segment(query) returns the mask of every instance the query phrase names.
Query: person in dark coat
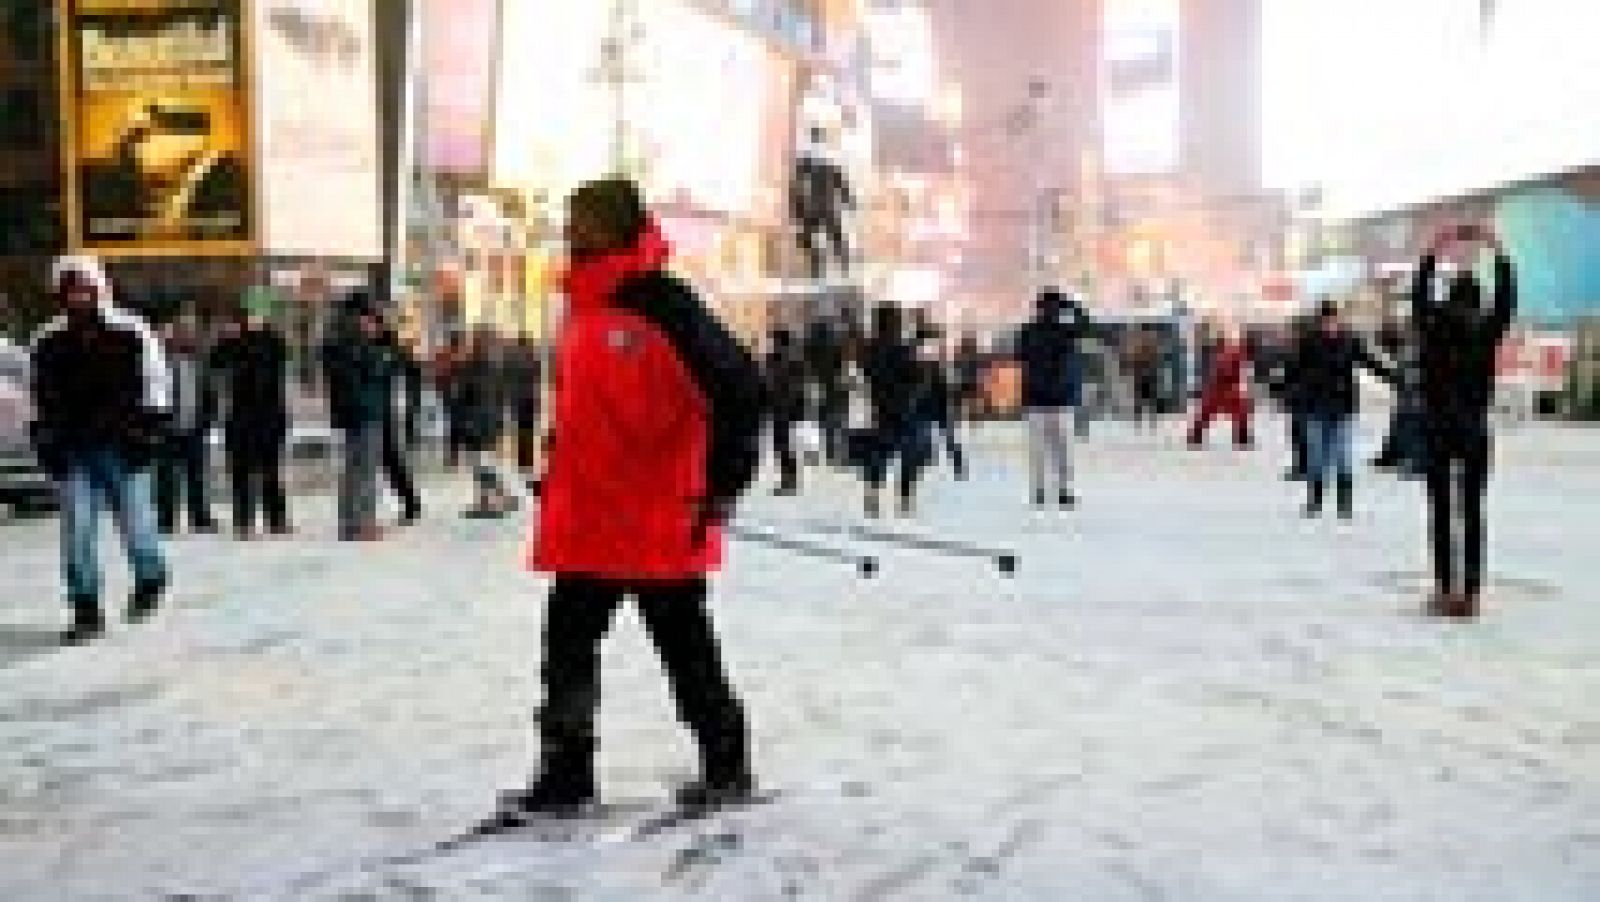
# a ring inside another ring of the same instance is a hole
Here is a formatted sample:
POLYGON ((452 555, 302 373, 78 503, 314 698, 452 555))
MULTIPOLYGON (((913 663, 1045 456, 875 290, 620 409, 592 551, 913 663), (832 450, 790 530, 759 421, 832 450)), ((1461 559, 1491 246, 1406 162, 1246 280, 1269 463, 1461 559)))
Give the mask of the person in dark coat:
POLYGON ((182 509, 187 508, 189 526, 195 533, 208 534, 218 531, 210 503, 209 435, 217 417, 216 385, 205 356, 201 353, 195 327, 191 322, 178 321, 167 324, 162 331, 172 387, 172 417, 164 448, 156 469, 156 498, 160 528, 165 536, 176 532, 182 509))
POLYGON ((213 352, 213 366, 225 412, 223 416, 224 448, 231 482, 235 536, 243 541, 254 538, 258 509, 264 514, 268 532, 280 536, 292 533, 282 470, 291 421, 287 396, 289 357, 288 341, 268 322, 266 309, 246 310, 236 335, 219 343, 213 352))
POLYGON ((517 498, 509 490, 496 461, 504 434, 508 403, 507 372, 494 334, 486 329, 475 334, 467 347, 465 359, 458 368, 452 385, 463 445, 473 476, 476 500, 463 515, 472 518, 493 518, 505 515, 518 507, 517 498))
POLYGON ((338 497, 339 540, 375 542, 383 537, 377 520, 378 480, 382 455, 384 410, 392 404, 393 362, 383 345, 383 323, 370 295, 362 289, 349 295, 322 349, 331 425, 342 434, 342 463, 338 497))
POLYGON ((415 417, 413 379, 420 381, 420 367, 390 323, 384 323, 379 344, 389 360, 383 369, 390 382, 382 412, 380 470, 401 503, 399 522, 402 527, 413 524, 422 516, 422 506, 409 459, 409 452, 413 445, 406 437, 415 417))
POLYGON ((505 383, 509 398, 510 416, 515 430, 517 470, 530 488, 536 485, 539 451, 539 435, 543 394, 543 366, 539 347, 529 335, 523 335, 508 349, 505 364, 505 383))
POLYGON ((1336 304, 1326 301, 1319 309, 1314 326, 1305 333, 1296 354, 1295 372, 1296 390, 1305 420, 1308 463, 1308 496, 1305 512, 1308 517, 1321 516, 1327 484, 1331 476, 1336 488, 1339 517, 1349 520, 1354 514, 1354 446, 1360 392, 1355 371, 1364 368, 1392 384, 1397 380, 1391 368, 1373 355, 1362 340, 1344 322, 1336 304))
POLYGON ((115 516, 135 581, 126 612, 129 622, 141 622, 152 616, 167 588, 169 575, 150 491, 149 470, 161 448, 170 412, 170 375, 157 337, 143 320, 115 306, 111 285, 97 259, 74 255, 56 260, 52 276, 55 299, 63 312, 34 335, 30 355, 30 389, 35 414, 30 433, 37 460, 56 485, 61 502, 63 576, 72 619, 60 642, 77 646, 101 636, 105 626, 100 601, 102 582, 98 553, 101 511, 108 507, 115 516))
POLYGON ((1055 288, 1043 290, 1037 299, 1034 317, 1022 326, 1015 339, 1016 355, 1022 369, 1022 403, 1029 425, 1030 469, 1034 504, 1042 508, 1047 503, 1050 475, 1056 476, 1057 501, 1062 508, 1076 507, 1078 499, 1073 490, 1072 453, 1074 411, 1083 401, 1083 378, 1082 343, 1097 331, 1080 303, 1055 288))
POLYGON ((846 355, 843 332, 835 325, 820 319, 811 323, 806 334, 804 353, 809 371, 809 379, 814 388, 817 405, 816 415, 823 438, 824 456, 830 464, 837 466, 847 462, 846 431, 849 403, 844 377, 846 355))
POLYGON ((775 329, 771 336, 771 346, 765 362, 764 373, 768 392, 770 425, 774 453, 779 471, 779 483, 773 495, 788 496, 798 494, 800 487, 800 463, 794 447, 794 429, 806 416, 807 365, 791 334, 786 329, 775 329))
POLYGON ((976 414, 982 398, 983 359, 979 346, 977 336, 967 331, 961 337, 955 350, 952 370, 954 381, 955 407, 958 420, 971 418, 976 414))
POLYGON ((568 231, 573 260, 565 285, 570 313, 556 352, 550 454, 532 557, 533 569, 554 575, 544 626, 543 703, 537 723, 542 748, 538 776, 531 788, 508 798, 503 820, 582 808, 595 800, 596 710, 599 703, 599 647, 624 597, 633 596, 668 677, 680 717, 700 746, 701 777, 677 791, 679 803, 697 808, 750 796, 754 789, 745 712, 727 679, 708 606, 708 576, 722 564, 723 523, 759 468, 762 403, 760 369, 685 283, 665 272, 669 248, 631 181, 609 179, 580 186, 569 201, 568 231))
POLYGON ((1515 316, 1518 301, 1515 269, 1497 236, 1483 227, 1468 225, 1441 233, 1422 261, 1411 296, 1418 339, 1422 430, 1424 437, 1435 589, 1427 610, 1435 616, 1468 619, 1478 616, 1483 582, 1485 539, 1483 504, 1492 465, 1492 437, 1488 413, 1495 395, 1495 367, 1498 350, 1515 316), (1444 304, 1434 303, 1433 292, 1440 252, 1451 243, 1488 246, 1495 254, 1492 308, 1483 310, 1484 289, 1468 271, 1451 279, 1444 304), (1453 540, 1457 512, 1463 522, 1460 546, 1453 540))
POLYGON ((918 481, 931 456, 928 421, 926 417, 927 374, 905 332, 905 325, 899 308, 887 302, 874 308, 872 331, 861 352, 859 366, 866 383, 872 421, 865 464, 866 515, 874 518, 881 515, 881 491, 895 462, 899 462, 898 499, 901 516, 912 514, 918 481))
POLYGON ((848 178, 843 168, 823 154, 827 134, 819 128, 809 132, 813 146, 797 158, 791 182, 790 209, 810 279, 821 279, 826 275, 829 255, 836 260, 840 274, 848 274, 851 267, 851 254, 844 228, 844 213, 856 205, 848 178))

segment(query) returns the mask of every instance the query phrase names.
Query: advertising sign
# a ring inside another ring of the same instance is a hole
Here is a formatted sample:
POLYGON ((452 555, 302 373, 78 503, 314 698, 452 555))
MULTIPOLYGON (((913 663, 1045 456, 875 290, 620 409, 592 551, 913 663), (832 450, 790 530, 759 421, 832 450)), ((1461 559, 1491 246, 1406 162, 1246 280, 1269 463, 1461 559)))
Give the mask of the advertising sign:
POLYGON ((62 36, 62 109, 67 120, 66 173, 69 185, 70 236, 74 245, 106 255, 236 252, 246 248, 252 237, 252 169, 245 59, 246 29, 239 0, 60 0, 62 36))
POLYGON ((372 0, 254 0, 256 75, 261 179, 260 246, 265 254, 376 259, 382 250, 379 150, 372 0))
MULTIPOLYGON (((795 68, 756 38, 678 2, 650 3, 627 53, 628 71, 621 122, 629 172, 640 177, 652 202, 769 221, 780 219, 791 142, 795 68)), ((513 4, 505 5, 505 33, 519 35, 517 52, 502 55, 501 85, 516 101, 502 104, 497 117, 495 182, 522 186, 557 202, 579 182, 612 172, 618 120, 615 88, 602 77, 602 57, 611 26, 606 4, 513 4)))
POLYGON ((1102 58, 1102 89, 1103 136, 1106 172, 1111 175, 1150 175, 1173 172, 1181 163, 1181 103, 1179 77, 1181 8, 1178 0, 1107 0, 1102 58))
POLYGON ((433 170, 468 175, 481 175, 489 169, 492 93, 500 0, 426 0, 422 7, 422 32, 426 90, 425 129, 426 166, 433 170))

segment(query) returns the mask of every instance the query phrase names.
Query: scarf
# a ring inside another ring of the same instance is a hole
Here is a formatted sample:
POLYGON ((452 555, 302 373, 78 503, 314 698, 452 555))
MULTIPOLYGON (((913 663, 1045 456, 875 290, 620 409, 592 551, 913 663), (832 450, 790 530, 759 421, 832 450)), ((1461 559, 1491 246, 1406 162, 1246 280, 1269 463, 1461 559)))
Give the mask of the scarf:
POLYGON ((670 253, 669 244, 653 219, 647 225, 636 242, 630 247, 574 259, 562 280, 562 286, 567 298, 570 312, 574 315, 608 309, 617 288, 630 279, 659 270, 665 265, 670 253))

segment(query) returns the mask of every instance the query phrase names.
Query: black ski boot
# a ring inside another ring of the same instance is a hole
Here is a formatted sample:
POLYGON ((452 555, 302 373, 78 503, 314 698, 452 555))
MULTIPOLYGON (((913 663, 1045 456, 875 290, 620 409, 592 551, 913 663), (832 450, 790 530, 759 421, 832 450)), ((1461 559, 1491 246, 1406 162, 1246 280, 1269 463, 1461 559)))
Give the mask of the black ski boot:
POLYGON ((1354 516, 1354 491, 1353 478, 1346 476, 1338 477, 1336 484, 1338 515, 1341 520, 1351 520, 1354 516))
POLYGON ((103 635, 105 630, 104 618, 97 599, 92 597, 72 598, 70 602, 73 616, 70 626, 60 635, 60 644, 65 647, 76 647, 88 644, 103 635))
POLYGON ((1078 497, 1072 491, 1062 491, 1059 495, 1058 500, 1059 508, 1067 510, 1071 510, 1076 508, 1079 502, 1078 497))
POLYGON ((137 624, 148 620, 155 612, 166 589, 166 580, 154 580, 139 583, 133 591, 125 615, 127 622, 137 624))
POLYGON ((598 795, 592 754, 576 755, 547 755, 539 776, 526 789, 506 794, 502 799, 502 814, 514 819, 519 818, 575 816, 596 804, 598 795))
POLYGON ((741 735, 733 738, 714 740, 702 747, 702 777, 679 788, 674 795, 675 802, 682 808, 694 810, 736 805, 750 800, 756 795, 756 782, 750 766, 745 740, 741 735))

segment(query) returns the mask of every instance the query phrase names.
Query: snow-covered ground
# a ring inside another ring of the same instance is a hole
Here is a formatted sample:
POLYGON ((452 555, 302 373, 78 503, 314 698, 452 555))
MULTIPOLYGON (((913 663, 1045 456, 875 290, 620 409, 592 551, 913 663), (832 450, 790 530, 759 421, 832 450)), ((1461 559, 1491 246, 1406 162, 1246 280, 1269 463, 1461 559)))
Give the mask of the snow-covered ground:
MULTIPOLYGON (((1068 515, 1028 512, 1014 431, 1001 427, 978 441, 979 474, 964 485, 938 478, 913 529, 1016 547, 1023 572, 1010 582, 980 561, 893 551, 878 581, 759 546, 739 545, 717 607, 730 666, 751 712, 761 776, 782 793, 774 803, 636 841, 607 825, 565 842, 500 841, 414 865, 362 866, 453 835, 528 776, 542 584, 518 568, 525 524, 457 521, 464 484, 434 482, 431 520, 383 546, 335 546, 326 499, 301 501, 299 541, 242 545, 209 538, 177 541, 175 604, 153 623, 71 652, 47 647, 59 618, 51 523, 0 526, 0 899, 591 899, 695 898, 1202 900, 1588 900, 1600 898, 1600 610, 1596 604, 1600 434, 1545 428, 1506 435, 1493 501, 1493 596, 1483 623, 1445 626, 1415 616, 1422 584, 1422 501, 1415 485, 1365 478, 1356 523, 1301 521, 1272 451, 1195 453, 1113 426, 1098 432, 1083 456, 1084 509, 1068 515)), ((694 763, 636 619, 625 616, 607 649, 602 727, 604 788, 616 800, 658 800, 694 763)), ((767 523, 845 516, 855 490, 830 477, 798 504, 759 499, 750 515, 767 523)))

